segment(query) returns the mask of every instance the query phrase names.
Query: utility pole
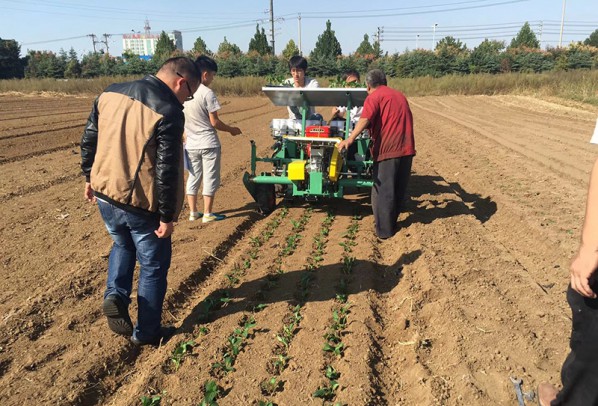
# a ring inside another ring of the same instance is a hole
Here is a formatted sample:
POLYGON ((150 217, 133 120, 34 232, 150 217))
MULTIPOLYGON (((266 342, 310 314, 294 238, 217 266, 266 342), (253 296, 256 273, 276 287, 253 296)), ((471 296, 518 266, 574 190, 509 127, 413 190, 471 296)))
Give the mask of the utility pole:
POLYGON ((435 38, 436 28, 438 25, 436 22, 433 26, 433 34, 432 47, 432 51, 434 51, 435 47, 435 38))
POLYGON ((94 55, 96 52, 96 44, 101 42, 97 40, 96 39, 96 35, 94 34, 88 34, 87 36, 92 38, 93 51, 94 55))
POLYGON ((301 33, 301 15, 302 14, 298 13, 298 42, 299 54, 302 55, 302 50, 301 33))
POLYGON ((270 0, 270 13, 271 33, 271 43, 272 53, 274 56, 276 55, 275 50, 275 42, 274 23, 274 17, 273 4, 273 0, 270 0))
POLYGON ((560 31, 559 46, 559 48, 562 47, 562 41, 564 25, 565 14, 566 4, 566 0, 563 0, 562 15, 560 31))
POLYGON ((104 41, 98 41, 101 42, 106 45, 106 54, 109 55, 109 47, 108 38, 112 36, 109 34, 103 33, 104 41))
POLYGON ((416 44, 415 48, 416 50, 419 49, 418 44, 419 39, 420 35, 418 34, 416 34, 416 44))

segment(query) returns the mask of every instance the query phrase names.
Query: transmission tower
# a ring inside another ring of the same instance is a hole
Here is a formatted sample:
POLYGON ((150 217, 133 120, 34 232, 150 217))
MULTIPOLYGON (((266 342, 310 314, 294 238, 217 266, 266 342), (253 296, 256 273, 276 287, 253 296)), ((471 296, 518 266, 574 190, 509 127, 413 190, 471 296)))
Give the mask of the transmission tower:
POLYGON ((151 33, 151 29, 150 24, 148 19, 146 17, 145 21, 144 30, 146 35, 150 35, 151 33))

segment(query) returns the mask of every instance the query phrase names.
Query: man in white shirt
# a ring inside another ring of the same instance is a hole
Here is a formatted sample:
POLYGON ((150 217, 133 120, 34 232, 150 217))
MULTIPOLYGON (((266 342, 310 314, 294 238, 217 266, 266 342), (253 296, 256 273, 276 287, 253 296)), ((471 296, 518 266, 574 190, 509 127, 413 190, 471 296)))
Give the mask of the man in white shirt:
POLYGON ((214 93, 209 87, 217 72, 217 64, 213 59, 206 56, 199 56, 195 62, 201 73, 201 85, 194 95, 193 99, 184 103, 186 141, 185 148, 189 163, 188 167, 189 175, 186 186, 187 199, 190 207, 190 222, 202 218, 203 223, 225 219, 224 215, 213 213, 212 209, 216 191, 220 185, 220 168, 221 146, 218 136, 217 130, 228 132, 233 136, 241 134, 241 130, 237 127, 231 127, 220 120, 217 112, 221 107, 214 93), (197 208, 197 195, 201 181, 203 180, 203 188, 204 214, 200 213, 197 208))
MULTIPOLYGON (((314 79, 306 76, 307 65, 307 60, 301 56, 297 55, 290 58, 289 63, 289 67, 292 77, 283 82, 287 85, 291 85, 296 88, 318 88, 319 86, 318 82, 314 79)), ((293 106, 288 106, 289 115, 289 119, 302 119, 299 107, 293 106)), ((315 109, 316 108, 310 105, 306 119, 317 119, 315 109)))
MULTIPOLYGON (((353 83, 357 83, 360 81, 360 77, 359 73, 355 70, 348 70, 340 77, 346 84, 353 83)), ((332 107, 332 116, 330 121, 340 119, 345 119, 347 107, 345 106, 332 107)), ((355 124, 359 119, 361 115, 362 110, 362 106, 354 106, 350 112, 350 118, 352 123, 355 124)))

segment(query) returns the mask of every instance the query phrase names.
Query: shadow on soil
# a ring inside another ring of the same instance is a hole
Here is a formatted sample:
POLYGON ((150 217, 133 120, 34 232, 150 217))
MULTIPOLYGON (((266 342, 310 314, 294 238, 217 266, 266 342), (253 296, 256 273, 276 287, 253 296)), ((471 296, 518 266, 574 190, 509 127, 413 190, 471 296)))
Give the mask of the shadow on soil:
MULTIPOLYGON (((303 266, 277 274, 271 270, 263 277, 243 283, 230 289, 214 291, 187 316, 180 327, 178 333, 192 333, 196 326, 231 314, 254 310, 257 305, 284 302, 291 304, 331 301, 336 299, 338 294, 352 295, 370 290, 381 295, 392 290, 401 280, 403 266, 413 263, 422 255, 421 249, 405 253, 391 266, 383 266, 375 262, 366 260, 356 260, 351 275, 344 275, 342 263, 321 266, 314 272, 306 271, 303 266), (307 282, 309 289, 305 288, 307 282)), ((490 198, 467 192, 457 183, 450 183, 440 176, 433 176, 412 174, 408 190, 408 200, 404 211, 408 214, 406 218, 398 223, 399 230, 416 223, 428 224, 436 219, 464 215, 472 215, 483 224, 497 211, 497 205, 490 198)), ((350 216, 357 215, 366 217, 366 221, 372 221, 369 190, 360 190, 345 199, 306 203, 304 200, 282 201, 277 205, 277 209, 283 206, 308 206, 317 211, 333 210, 337 216, 350 216)), ((254 204, 251 203, 229 213, 255 219, 254 204)), ((232 239, 236 242, 240 236, 232 239)))
POLYGON ((429 224, 436 219, 464 215, 473 215, 481 224, 487 221, 497 212, 497 205, 489 196, 483 197, 478 194, 466 192, 457 182, 448 183, 442 176, 417 175, 412 173, 409 184, 404 212, 409 213, 408 217, 398 223, 399 229, 407 227, 415 223, 429 224))
POLYGON ((355 260, 350 274, 344 273, 342 263, 321 266, 311 272, 304 269, 293 269, 280 274, 272 272, 260 278, 242 283, 238 286, 213 292, 210 296, 196 306, 182 324, 177 333, 192 333, 197 325, 213 321, 232 314, 255 311, 261 306, 281 302, 294 306, 298 304, 332 301, 338 299, 339 295, 347 297, 363 292, 371 291, 381 295, 390 291, 401 281, 403 267, 415 262, 422 254, 421 249, 403 254, 393 265, 385 266, 366 260, 355 260))

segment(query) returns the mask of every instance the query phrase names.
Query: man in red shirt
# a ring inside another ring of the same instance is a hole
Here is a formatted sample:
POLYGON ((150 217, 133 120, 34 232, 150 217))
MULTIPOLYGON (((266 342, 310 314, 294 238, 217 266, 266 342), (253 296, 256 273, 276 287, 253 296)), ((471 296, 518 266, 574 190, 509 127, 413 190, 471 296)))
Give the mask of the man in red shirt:
POLYGON ((412 159, 415 154, 412 113, 406 98, 401 92, 387 87, 386 75, 381 70, 375 69, 368 72, 366 76, 366 81, 368 96, 365 101, 361 116, 348 138, 336 145, 339 151, 349 147, 364 129, 369 128, 370 135, 372 140, 371 150, 374 163, 373 170, 373 177, 374 183, 371 194, 372 206, 375 219, 376 233, 378 237, 384 239, 392 237, 396 232, 396 225, 405 194, 411 171, 412 159))

